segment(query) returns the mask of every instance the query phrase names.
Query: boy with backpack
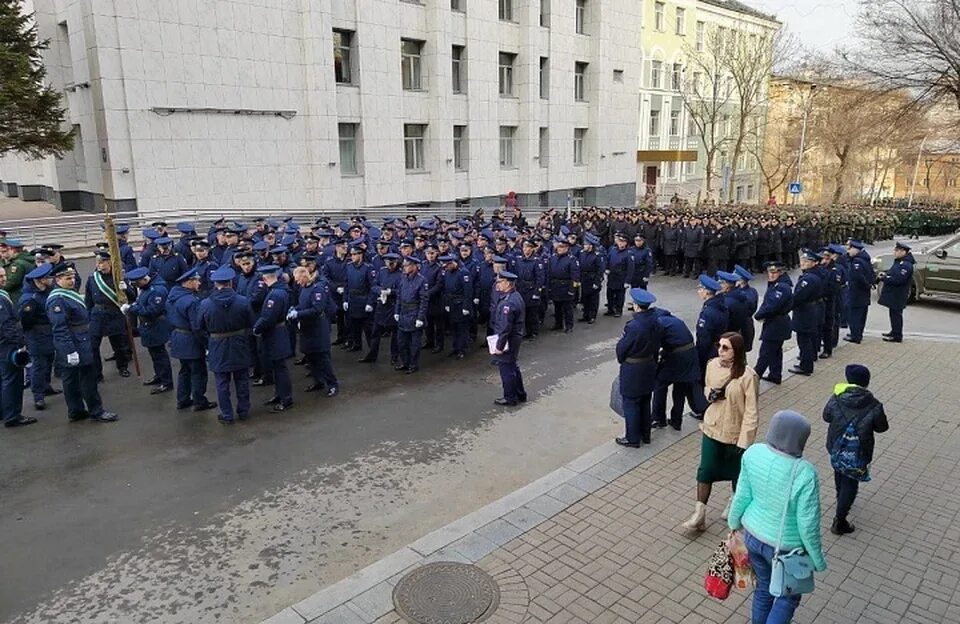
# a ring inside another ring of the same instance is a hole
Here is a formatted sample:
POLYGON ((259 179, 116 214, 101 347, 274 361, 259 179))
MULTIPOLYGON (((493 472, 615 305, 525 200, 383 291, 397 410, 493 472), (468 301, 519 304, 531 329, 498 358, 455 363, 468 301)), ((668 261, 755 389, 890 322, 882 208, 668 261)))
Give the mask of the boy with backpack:
POLYGON ((885 433, 889 427, 882 403, 877 400, 867 388, 872 374, 866 366, 852 363, 845 368, 846 383, 840 383, 835 386, 833 395, 824 407, 823 418, 829 424, 826 445, 834 472, 837 500, 836 515, 830 531, 837 536, 854 532, 855 527, 846 520, 857 494, 860 482, 870 481, 869 465, 872 460, 874 447, 874 433, 885 433))

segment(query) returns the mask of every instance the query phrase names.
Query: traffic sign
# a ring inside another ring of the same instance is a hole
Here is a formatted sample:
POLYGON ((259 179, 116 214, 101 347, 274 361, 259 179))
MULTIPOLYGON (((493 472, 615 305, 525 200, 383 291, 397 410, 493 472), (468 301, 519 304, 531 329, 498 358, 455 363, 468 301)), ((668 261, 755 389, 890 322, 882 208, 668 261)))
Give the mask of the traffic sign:
POLYGON ((792 194, 797 195, 802 192, 802 184, 799 182, 792 182, 789 186, 789 192, 792 194))

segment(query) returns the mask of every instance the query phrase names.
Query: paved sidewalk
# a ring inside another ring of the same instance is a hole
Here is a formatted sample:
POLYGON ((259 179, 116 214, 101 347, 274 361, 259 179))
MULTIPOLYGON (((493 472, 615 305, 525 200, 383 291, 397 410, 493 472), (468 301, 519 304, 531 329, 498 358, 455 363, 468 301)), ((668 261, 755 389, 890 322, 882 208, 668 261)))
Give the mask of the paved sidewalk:
MULTIPOLYGON (((700 436, 658 432, 654 447, 636 451, 603 447, 503 500, 517 509, 498 518, 496 504, 468 516, 271 618, 271 624, 314 622, 395 624, 403 621, 392 609, 391 589, 407 571, 428 561, 451 560, 477 564, 509 589, 511 600, 502 602, 489 623, 564 622, 599 624, 645 622, 737 623, 749 621, 749 594, 735 592, 724 603, 707 597, 701 585, 706 561, 727 530, 718 515, 730 492, 717 488, 709 508, 707 533, 697 536, 683 533, 679 525, 692 512, 700 436)), ((803 600, 794 621, 801 623, 960 622, 960 491, 953 476, 960 472, 960 389, 956 375, 960 343, 912 340, 898 346, 873 341, 842 349, 834 359, 821 364, 813 378, 793 377, 761 396, 761 440, 766 423, 777 409, 791 407, 810 417, 814 429, 805 455, 819 467, 823 508, 823 539, 829 570, 817 576, 818 591, 803 600), (850 518, 858 526, 855 534, 838 538, 828 532, 834 506, 832 475, 824 445, 826 427, 819 415, 836 382, 843 380, 843 366, 853 361, 868 365, 874 374, 871 389, 885 404, 892 431, 878 437, 872 482, 863 485, 850 518)))

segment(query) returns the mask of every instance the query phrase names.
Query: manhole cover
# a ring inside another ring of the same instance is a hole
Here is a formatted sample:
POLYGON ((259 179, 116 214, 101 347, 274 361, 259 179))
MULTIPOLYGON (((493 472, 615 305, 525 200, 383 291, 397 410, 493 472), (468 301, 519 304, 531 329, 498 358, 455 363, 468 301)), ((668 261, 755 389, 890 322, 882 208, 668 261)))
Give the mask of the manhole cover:
POLYGON ((500 593, 496 582, 485 572, 476 566, 452 562, 439 562, 425 565, 412 571, 400 580, 393 591, 393 599, 396 610, 405 620, 414 624, 467 624, 484 621, 495 612, 499 604, 500 593))

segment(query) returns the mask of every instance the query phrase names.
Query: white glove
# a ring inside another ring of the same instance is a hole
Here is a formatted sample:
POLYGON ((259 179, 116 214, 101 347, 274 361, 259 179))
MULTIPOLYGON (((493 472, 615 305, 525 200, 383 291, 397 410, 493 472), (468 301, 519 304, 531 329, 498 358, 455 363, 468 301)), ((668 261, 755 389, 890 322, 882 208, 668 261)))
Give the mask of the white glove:
POLYGON ((388 295, 386 292, 382 291, 381 292, 378 298, 382 305, 387 303, 388 295))
POLYGON ((373 311, 373 307, 370 305, 365 305, 365 311, 368 312, 368 313, 373 311))
POLYGON ((337 287, 336 291, 338 294, 342 294, 345 292, 345 288, 341 286, 339 287, 337 287))
POLYGON ((474 305, 479 305, 480 301, 480 300, 476 298, 472 300, 474 305))
POLYGON ((80 361, 80 356, 76 351, 71 353, 66 356, 66 361, 69 366, 75 366, 79 365, 80 361))
POLYGON ((205 350, 205 357, 208 357, 209 355, 209 350, 205 350))
POLYGON ((608 275, 610 274, 610 270, 608 269, 609 270, 605 270, 605 274, 608 275))
POLYGON ((415 327, 418 329, 422 328, 424 326, 424 322, 423 321, 418 319, 418 320, 415 321, 415 327))
POLYGON ((538 295, 533 295, 532 298, 532 300, 539 300, 540 298, 540 296, 538 295))
POLYGON ((595 290, 599 290, 600 288, 599 286, 595 284, 593 288, 595 290))
POLYGON ((470 316, 470 312, 471 311, 463 309, 462 312, 463 316, 470 316))
POLYGON ((288 320, 293 320, 298 318, 298 312, 296 309, 293 309, 289 310, 286 316, 287 321, 288 320))
POLYGON ((624 286, 624 290, 628 290, 633 288, 633 286, 629 284, 625 284, 624 286))
POLYGON ((381 294, 385 296, 383 297, 387 297, 392 294, 392 289, 386 288, 388 289, 383 289, 381 290, 381 294))
POLYGON ((444 308, 446 312, 450 312, 450 308, 449 306, 445 306, 445 308, 444 308))
POLYGON ((120 306, 121 313, 126 314, 129 310, 131 308, 130 304, 125 303, 120 306))
POLYGON ((117 288, 120 290, 125 290, 127 289, 127 285, 125 281, 121 281, 117 284, 117 288))
POLYGON ((399 322, 400 319, 400 315, 399 314, 395 314, 394 316, 394 320, 397 322, 399 322))
POLYGON ((344 311, 347 311, 349 307, 349 303, 348 302, 344 302, 342 305, 344 311))

